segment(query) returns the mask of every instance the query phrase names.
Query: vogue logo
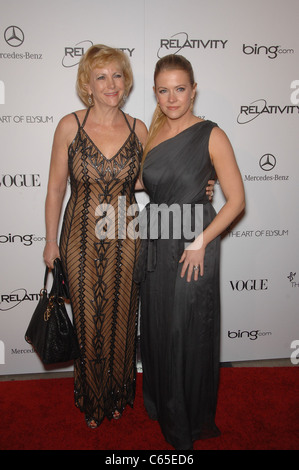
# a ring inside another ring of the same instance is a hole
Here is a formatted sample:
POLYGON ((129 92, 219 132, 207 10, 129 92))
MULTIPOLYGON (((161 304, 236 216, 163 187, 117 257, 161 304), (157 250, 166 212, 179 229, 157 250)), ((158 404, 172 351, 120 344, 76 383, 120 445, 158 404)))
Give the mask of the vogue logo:
POLYGON ((9 188, 14 186, 17 187, 39 187, 41 186, 40 175, 38 174, 20 174, 14 175, 4 174, 6 175, 1 175, 0 182, 0 187, 4 187, 9 188))
POLYGON ((247 281, 242 280, 234 281, 230 281, 230 284, 233 291, 238 291, 240 292, 245 290, 248 291, 263 291, 268 290, 268 279, 259 279, 261 280, 253 279, 255 280, 250 279, 252 280, 245 280, 247 281))
POLYGON ((219 49, 221 50, 225 48, 228 41, 229 40, 213 39, 204 40, 200 39, 191 39, 186 32, 179 32, 167 39, 160 39, 160 47, 157 52, 158 59, 168 54, 178 54, 183 48, 207 50, 214 49, 219 49))

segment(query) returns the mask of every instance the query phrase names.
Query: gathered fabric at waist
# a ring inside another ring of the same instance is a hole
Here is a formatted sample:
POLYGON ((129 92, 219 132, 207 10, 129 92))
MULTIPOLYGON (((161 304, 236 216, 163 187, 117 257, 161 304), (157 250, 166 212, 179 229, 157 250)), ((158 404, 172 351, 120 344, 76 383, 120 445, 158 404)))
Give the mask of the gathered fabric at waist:
POLYGON ((159 239, 170 240, 181 240, 186 243, 191 243, 204 229, 204 206, 209 202, 207 198, 190 204, 184 204, 174 203, 170 205, 164 204, 156 204, 150 201, 139 215, 139 231, 141 238, 141 245, 138 259, 135 266, 134 275, 135 282, 141 282, 145 278, 147 270, 150 272, 155 270, 157 261, 157 242, 159 239))

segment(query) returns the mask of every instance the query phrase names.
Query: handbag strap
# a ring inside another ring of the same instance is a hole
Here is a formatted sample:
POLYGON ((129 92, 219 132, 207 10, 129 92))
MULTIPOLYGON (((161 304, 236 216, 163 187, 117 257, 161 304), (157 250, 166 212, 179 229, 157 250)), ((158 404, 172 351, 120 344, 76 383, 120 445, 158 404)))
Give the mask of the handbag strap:
POLYGON ((43 290, 47 291, 45 290, 47 290, 46 285, 47 285, 47 281, 49 270, 48 266, 46 266, 44 278, 44 282, 43 286, 44 284, 43 290))
MULTIPOLYGON (((55 295, 62 296, 61 291, 59 275, 61 269, 60 265, 60 261, 61 260, 58 259, 54 260, 54 267, 52 271, 53 277, 53 283, 50 291, 50 295, 55 295)), ((47 265, 45 269, 45 270, 43 287, 42 292, 46 293, 47 291, 47 283, 49 271, 49 267, 47 265)))
MULTIPOLYGON (((55 259, 54 263, 53 274, 53 285, 55 285, 55 287, 54 289, 57 290, 57 264, 55 259)), ((47 281, 49 272, 49 268, 47 265, 45 269, 44 279, 43 290, 47 291, 47 281)), ((53 289, 53 287, 51 288, 53 289)))
POLYGON ((55 295, 59 297, 68 298, 69 298, 68 286, 67 285, 63 270, 62 264, 60 259, 56 258, 54 261, 54 267, 52 271, 53 277, 53 283, 50 295, 55 295))

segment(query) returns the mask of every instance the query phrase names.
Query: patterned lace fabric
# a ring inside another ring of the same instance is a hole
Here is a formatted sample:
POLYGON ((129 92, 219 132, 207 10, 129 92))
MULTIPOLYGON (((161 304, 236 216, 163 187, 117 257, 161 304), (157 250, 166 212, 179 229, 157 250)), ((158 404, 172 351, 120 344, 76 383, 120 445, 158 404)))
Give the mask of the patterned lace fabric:
POLYGON ((125 116, 130 134, 126 141, 113 158, 107 160, 85 132, 84 127, 88 115, 88 111, 82 125, 78 122, 78 132, 69 149, 69 165, 71 188, 71 194, 64 215, 60 244, 61 257, 68 280, 75 326, 78 336, 81 354, 74 366, 74 383, 75 403, 88 418, 94 419, 98 425, 106 417, 110 419, 115 411, 122 412, 126 404, 133 405, 135 390, 136 370, 135 363, 137 314, 138 310, 138 289, 133 280, 133 267, 138 254, 140 241, 123 235, 129 223, 135 217, 127 214, 128 207, 135 203, 134 187, 139 171, 142 147, 134 131, 135 121, 132 130, 125 116), (108 228, 109 238, 101 236, 108 228), (108 223, 113 218, 115 225, 108 223), (114 229, 115 238, 110 235, 114 229))

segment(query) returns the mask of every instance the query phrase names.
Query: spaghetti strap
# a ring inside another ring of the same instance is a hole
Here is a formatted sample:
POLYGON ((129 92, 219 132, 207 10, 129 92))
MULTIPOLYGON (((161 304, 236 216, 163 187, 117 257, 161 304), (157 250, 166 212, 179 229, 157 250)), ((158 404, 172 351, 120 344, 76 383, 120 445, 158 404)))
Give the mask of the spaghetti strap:
POLYGON ((122 113, 131 132, 134 132, 135 130, 136 117, 135 119, 134 117, 133 128, 131 128, 131 126, 124 112, 121 110, 122 113))
POLYGON ((80 127, 80 122, 78 117, 76 113, 75 112, 71 113, 75 116, 79 129, 80 127))
POLYGON ((86 113, 81 127, 84 128, 84 126, 86 122, 88 116, 91 108, 90 107, 88 108, 86 113))
POLYGON ((85 124, 90 110, 90 108, 88 108, 83 121, 82 125, 81 126, 80 121, 76 113, 74 112, 72 113, 75 117, 77 121, 79 129, 84 127, 85 124))

